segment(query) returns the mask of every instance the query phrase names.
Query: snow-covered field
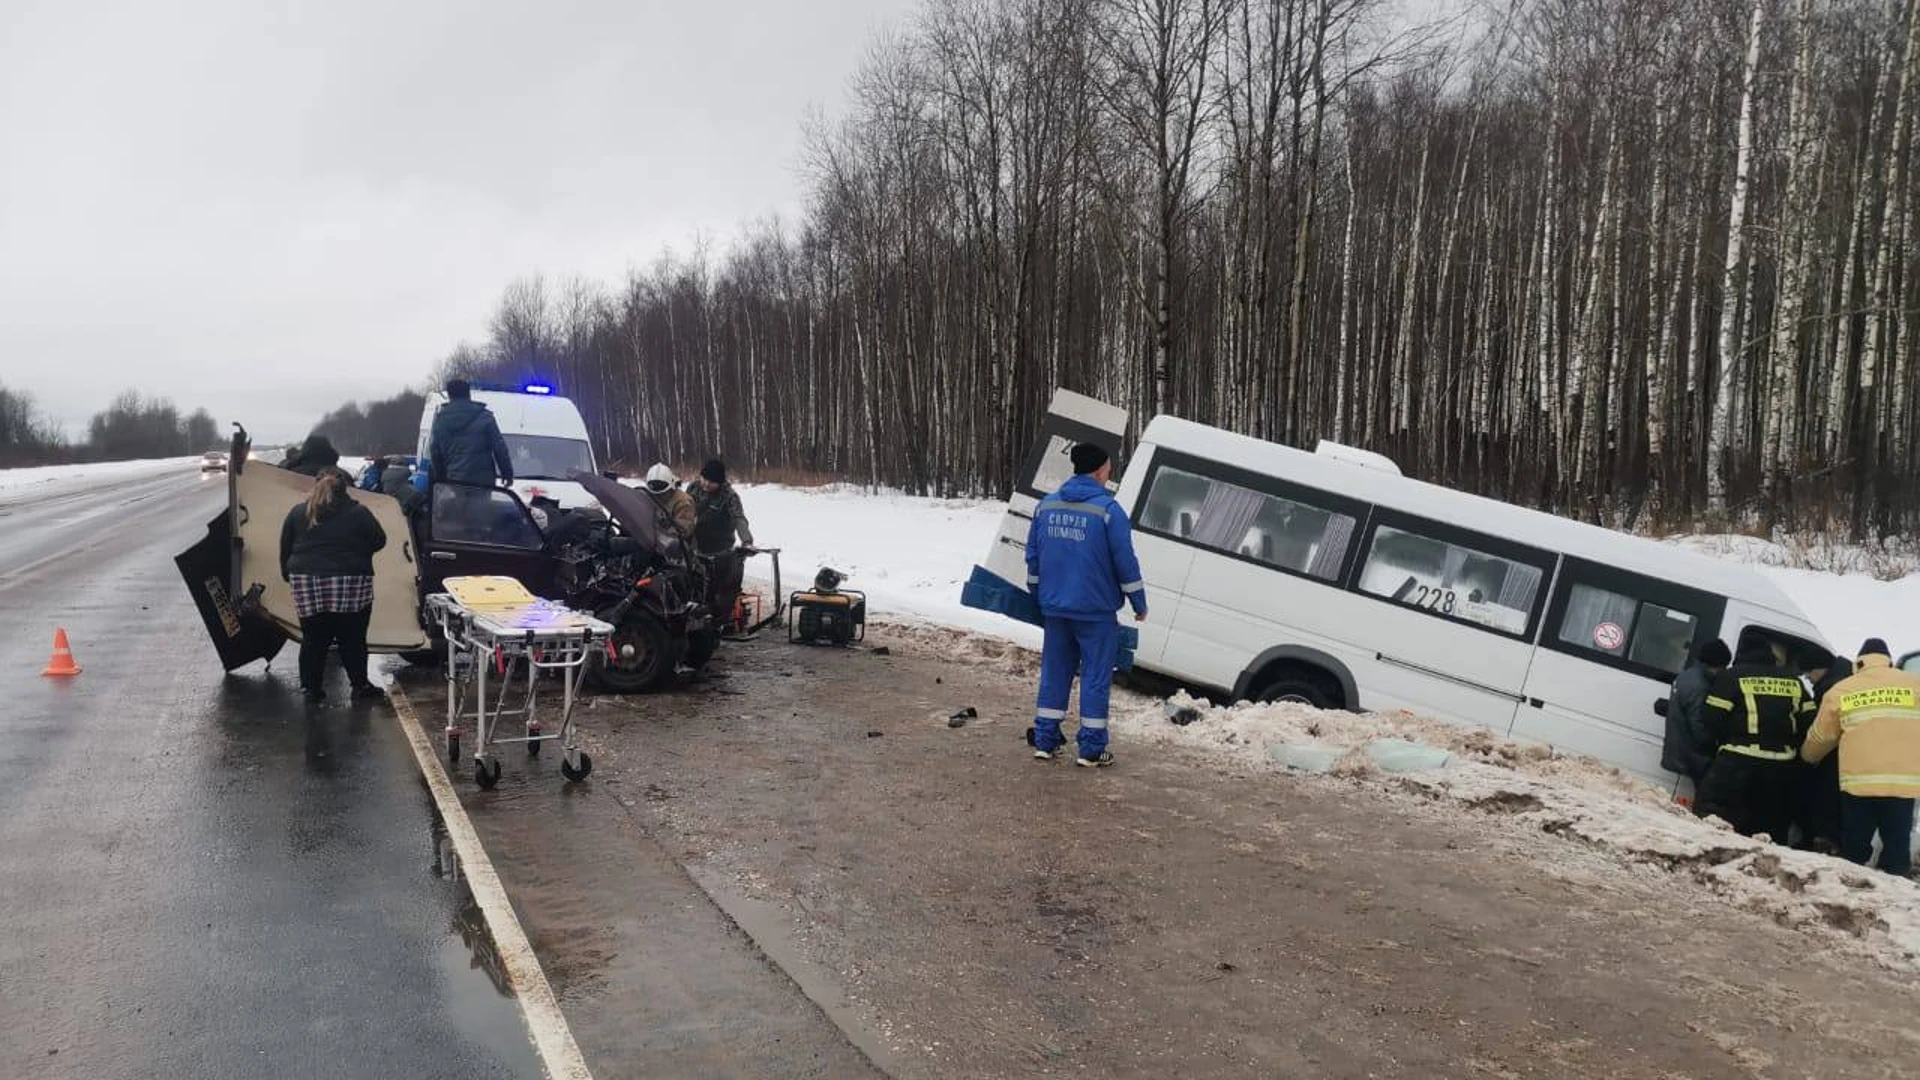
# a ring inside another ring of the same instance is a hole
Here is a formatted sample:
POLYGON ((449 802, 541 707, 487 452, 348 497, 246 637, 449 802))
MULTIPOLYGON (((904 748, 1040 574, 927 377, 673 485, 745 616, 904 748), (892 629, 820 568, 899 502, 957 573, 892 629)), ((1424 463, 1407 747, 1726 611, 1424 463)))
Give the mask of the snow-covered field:
MULTIPOLYGON (((1277 747, 1315 747, 1335 778, 1448 801, 1464 811, 1512 816, 1557 843, 1578 842, 1612 852, 1630 862, 1683 872, 1736 903, 1812 933, 1862 946, 1881 962, 1920 967, 1920 886, 1837 860, 1749 840, 1674 805, 1666 792, 1603 764, 1409 714, 1355 716, 1292 706, 1219 707, 1178 697, 1171 703, 1124 692, 1117 694, 1113 724, 1117 745, 1177 747, 1201 754, 1238 774, 1275 779, 1288 768, 1275 759, 1277 747), (1445 766, 1407 773, 1383 768, 1372 753, 1406 746, 1379 740, 1401 740, 1447 753, 1445 766)), ((822 564, 849 574, 848 586, 867 590, 875 619, 907 623, 905 631, 956 659, 1003 665, 1011 673, 1029 673, 1032 662, 989 639, 998 638, 1031 648, 1039 643, 1034 629, 960 606, 961 586, 996 534, 1003 502, 934 500, 841 487, 814 490, 745 485, 740 491, 758 542, 782 548, 788 589, 804 584, 822 564), (926 623, 968 631, 965 637, 933 630, 926 623)), ((1888 565, 1877 553, 1824 548, 1814 565, 1853 566, 1850 574, 1793 567, 1791 551, 1741 538, 1692 537, 1676 543, 1754 565, 1795 599, 1843 655, 1869 636, 1886 637, 1897 651, 1920 646, 1920 574, 1883 582, 1868 572, 1888 565)))
MULTIPOLYGON (((875 615, 907 618, 988 633, 1038 648, 1039 636, 1035 628, 960 605, 960 591, 973 566, 984 560, 1006 504, 964 500, 936 500, 841 486, 813 489, 744 485, 738 488, 757 543, 780 549, 786 589, 804 588, 823 565, 849 575, 844 587, 865 591, 875 615)), ((771 571, 766 558, 749 561, 749 580, 764 580, 771 571)))

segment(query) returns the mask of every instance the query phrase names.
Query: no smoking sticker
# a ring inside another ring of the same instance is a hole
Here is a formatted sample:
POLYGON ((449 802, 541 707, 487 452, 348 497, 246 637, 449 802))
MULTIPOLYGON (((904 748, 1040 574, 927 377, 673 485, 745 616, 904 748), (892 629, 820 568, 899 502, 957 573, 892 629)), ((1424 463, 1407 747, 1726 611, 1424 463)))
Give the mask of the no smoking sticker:
POLYGON ((1596 646, 1603 650, 1611 651, 1619 648, 1624 640, 1624 631, 1619 625, 1611 622, 1603 622, 1596 627, 1593 634, 1593 639, 1596 646))

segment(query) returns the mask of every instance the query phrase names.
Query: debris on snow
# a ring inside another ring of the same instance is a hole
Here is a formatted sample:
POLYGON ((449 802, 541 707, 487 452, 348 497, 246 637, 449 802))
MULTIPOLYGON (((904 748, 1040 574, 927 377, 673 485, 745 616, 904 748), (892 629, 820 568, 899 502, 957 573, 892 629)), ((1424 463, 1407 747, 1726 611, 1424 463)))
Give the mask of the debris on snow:
POLYGON ((1448 751, 1420 743, 1398 738, 1384 738, 1371 741, 1366 746, 1366 753, 1369 759, 1385 773, 1406 773, 1442 768, 1448 764, 1452 756, 1448 751))
POLYGON ((1303 744, 1274 744, 1269 751, 1272 758, 1286 768, 1298 771, 1320 774, 1328 773, 1347 751, 1342 748, 1309 743, 1303 744))

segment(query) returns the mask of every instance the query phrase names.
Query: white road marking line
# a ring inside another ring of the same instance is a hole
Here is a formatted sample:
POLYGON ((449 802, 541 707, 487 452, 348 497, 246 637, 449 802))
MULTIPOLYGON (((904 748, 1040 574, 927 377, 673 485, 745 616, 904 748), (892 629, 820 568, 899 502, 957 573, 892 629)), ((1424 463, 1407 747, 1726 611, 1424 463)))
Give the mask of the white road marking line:
POLYGON ((518 999, 534 1046, 552 1080, 591 1080, 591 1074, 520 922, 433 745, 419 726, 415 712, 399 685, 388 687, 398 719, 434 797, 468 883, 485 918, 518 999))

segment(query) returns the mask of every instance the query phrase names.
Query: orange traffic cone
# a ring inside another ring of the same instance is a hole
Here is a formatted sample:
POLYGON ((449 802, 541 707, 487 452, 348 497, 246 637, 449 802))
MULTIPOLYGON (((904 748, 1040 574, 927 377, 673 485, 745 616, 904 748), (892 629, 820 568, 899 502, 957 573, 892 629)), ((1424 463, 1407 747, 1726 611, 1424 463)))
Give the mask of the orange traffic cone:
POLYGON ((81 668, 76 664, 71 651, 67 635, 64 629, 57 629, 52 656, 47 667, 42 672, 42 676, 72 676, 81 673, 81 668))

